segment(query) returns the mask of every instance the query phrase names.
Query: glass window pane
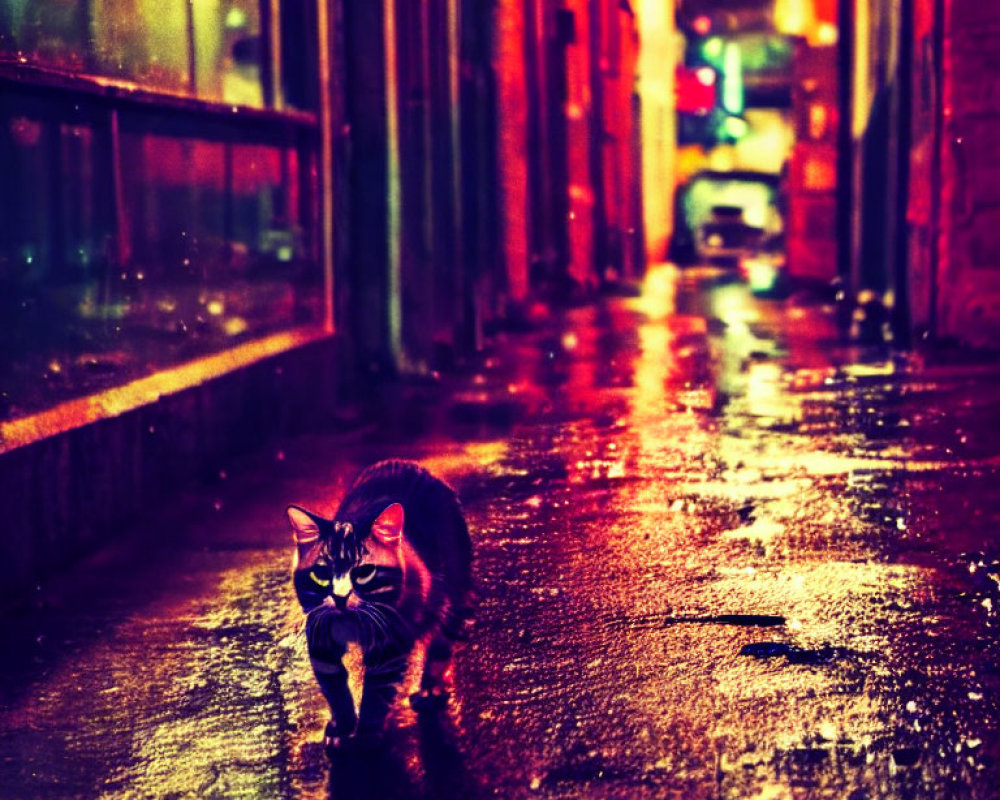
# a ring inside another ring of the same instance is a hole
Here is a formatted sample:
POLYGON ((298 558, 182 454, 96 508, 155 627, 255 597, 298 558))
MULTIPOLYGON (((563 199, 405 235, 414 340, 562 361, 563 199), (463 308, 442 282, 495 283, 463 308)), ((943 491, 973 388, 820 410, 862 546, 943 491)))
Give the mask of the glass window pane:
POLYGON ((112 199, 107 180, 98 177, 109 163, 107 128, 100 115, 90 114, 83 104, 67 109, 71 118, 38 101, 7 97, 0 101, 0 166, 6 179, 0 202, 0 413, 7 416, 37 409, 76 392, 76 385, 104 385, 114 368, 103 371, 95 354, 101 352, 121 308, 112 301, 115 264, 112 199))
POLYGON ((261 53, 259 0, 210 0, 193 4, 193 20, 198 97, 230 104, 262 108, 263 98, 261 75, 261 53))
POLYGON ((91 0, 83 6, 89 6, 93 71, 103 76, 118 78, 169 91, 186 92, 190 87, 190 68, 188 40, 188 0, 91 0))
POLYGON ((60 2, 56 0, 5 0, 0 6, 0 46, 5 52, 15 53, 41 65, 75 72, 87 69, 89 50, 89 21, 83 2, 60 2))
POLYGON ((31 0, 5 0, 0 5, 0 51, 15 54, 38 66, 121 80, 172 93, 192 94, 204 100, 256 107, 263 107, 259 0, 31 0))
POLYGON ((145 284, 159 299, 146 304, 158 308, 157 313, 135 322, 151 329, 169 331, 188 346, 221 347, 242 334, 268 332, 294 324, 320 321, 321 277, 305 226, 314 222, 300 219, 298 154, 292 147, 243 144, 146 133, 136 130, 122 134, 125 203, 136 221, 129 235, 134 266, 147 276, 145 284))

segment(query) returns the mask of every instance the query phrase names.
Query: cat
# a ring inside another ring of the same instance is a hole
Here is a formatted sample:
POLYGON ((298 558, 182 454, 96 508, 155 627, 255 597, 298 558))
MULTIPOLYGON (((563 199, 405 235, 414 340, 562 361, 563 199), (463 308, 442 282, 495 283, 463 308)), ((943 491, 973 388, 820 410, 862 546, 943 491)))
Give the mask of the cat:
POLYGON ((305 633, 313 672, 332 714, 323 737, 328 753, 351 743, 378 744, 388 715, 416 642, 429 638, 419 690, 410 696, 410 705, 419 713, 443 709, 448 699, 443 677, 456 642, 462 639, 470 612, 472 547, 468 529, 455 492, 424 468, 410 461, 388 460, 369 466, 356 479, 331 520, 292 504, 286 510, 295 541, 292 582, 305 615, 305 633), (360 706, 356 712, 342 658, 349 643, 358 643, 363 653, 364 675, 360 706))

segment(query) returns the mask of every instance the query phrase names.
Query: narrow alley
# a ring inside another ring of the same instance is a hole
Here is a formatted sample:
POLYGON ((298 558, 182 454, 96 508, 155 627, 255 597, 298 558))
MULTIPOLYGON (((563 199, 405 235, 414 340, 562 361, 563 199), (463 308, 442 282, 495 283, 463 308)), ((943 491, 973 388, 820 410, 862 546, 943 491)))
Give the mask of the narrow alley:
POLYGON ((287 438, 224 468, 207 488, 191 489, 163 511, 137 515, 117 545, 46 582, 0 620, 6 654, 0 663, 0 796, 12 798, 817 798, 994 798, 1000 781, 1000 701, 998 504, 1000 367, 994 362, 896 355, 843 343, 834 308, 811 296, 765 301, 711 269, 650 269, 641 294, 616 296, 535 317, 528 329, 493 334, 478 361, 435 381, 389 381, 381 388, 379 425, 340 424, 315 435, 287 438), (290 580, 291 540, 282 510, 292 502, 330 513, 360 467, 388 456, 416 459, 456 488, 472 531, 479 602, 471 638, 455 658, 453 702, 445 715, 419 717, 399 701, 384 750, 326 758, 320 741, 327 712, 312 679, 290 580))

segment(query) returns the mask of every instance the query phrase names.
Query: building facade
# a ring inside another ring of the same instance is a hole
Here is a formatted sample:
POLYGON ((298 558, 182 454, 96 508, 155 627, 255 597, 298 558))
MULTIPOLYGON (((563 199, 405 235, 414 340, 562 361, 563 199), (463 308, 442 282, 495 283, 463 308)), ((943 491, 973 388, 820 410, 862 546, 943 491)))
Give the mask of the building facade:
POLYGON ((545 295, 571 296, 611 279, 638 276, 642 254, 635 65, 638 44, 634 9, 620 0, 317 0, 96 0, 15 2, 0 7, 0 285, 0 491, 10 513, 0 551, 2 595, 14 593, 108 540, 119 520, 162 503, 185 481, 215 479, 232 459, 276 434, 307 428, 378 380, 445 369, 480 346, 483 328, 545 295))
POLYGON ((855 306, 853 331, 867 340, 890 338, 899 346, 916 346, 923 342, 959 344, 995 350, 1000 343, 1000 241, 997 237, 998 199, 994 177, 1000 163, 995 142, 1000 125, 995 88, 1000 77, 993 53, 1000 38, 1000 13, 993 4, 951 0, 905 0, 898 2, 842 0, 838 3, 840 106, 838 217, 839 272, 855 306))
MULTIPOLYGON (((325 6, 250 0, 158 3, 133 0, 6 2, 0 10, 0 161, 5 189, 0 194, 0 491, 9 512, 0 548, 0 587, 6 596, 105 542, 122 518, 153 507, 184 482, 217 476, 231 454, 258 445, 270 431, 317 410, 297 386, 334 359, 331 249, 326 222, 331 212, 328 76, 316 68, 330 31, 325 6)), ((323 397, 329 380, 319 380, 314 397, 323 397)))
POLYGON ((996 177, 1000 168, 998 88, 1000 84, 1000 63, 994 55, 1000 42, 1000 10, 995 4, 952 0, 915 0, 907 18, 912 66, 910 78, 912 145, 909 158, 910 192, 906 208, 909 224, 910 301, 915 328, 933 337, 963 341, 996 349, 1000 344, 1000 199, 996 177))
POLYGON ((497 5, 499 39, 497 54, 500 178, 503 201, 503 243, 510 303, 521 304, 535 292, 561 298, 591 291, 606 282, 639 277, 644 261, 640 135, 641 118, 638 79, 639 21, 631 3, 612 0, 501 0, 497 5))

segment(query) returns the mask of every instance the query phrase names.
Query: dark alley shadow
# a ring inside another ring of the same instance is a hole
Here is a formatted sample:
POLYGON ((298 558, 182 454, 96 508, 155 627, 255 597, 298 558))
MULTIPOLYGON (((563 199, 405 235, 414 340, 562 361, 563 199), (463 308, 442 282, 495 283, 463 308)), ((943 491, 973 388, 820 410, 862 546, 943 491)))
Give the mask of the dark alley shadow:
POLYGON ((457 735, 451 718, 444 714, 423 714, 418 716, 418 731, 420 755, 425 770, 426 792, 427 800, 458 800, 462 798, 474 798, 477 794, 465 768, 464 757, 457 743, 457 735))
POLYGON ((460 800, 476 796, 476 787, 469 781, 453 723, 445 714, 422 714, 417 717, 417 746, 424 779, 419 776, 419 766, 407 762, 405 736, 401 733, 389 736, 382 747, 367 750, 347 749, 332 755, 329 776, 329 796, 331 800, 460 800))
POLYGON ((397 798, 403 800, 422 796, 419 787, 408 772, 402 758, 396 753, 396 749, 388 743, 383 747, 367 750, 348 749, 332 754, 329 775, 329 796, 331 800, 373 800, 377 798, 397 798))

